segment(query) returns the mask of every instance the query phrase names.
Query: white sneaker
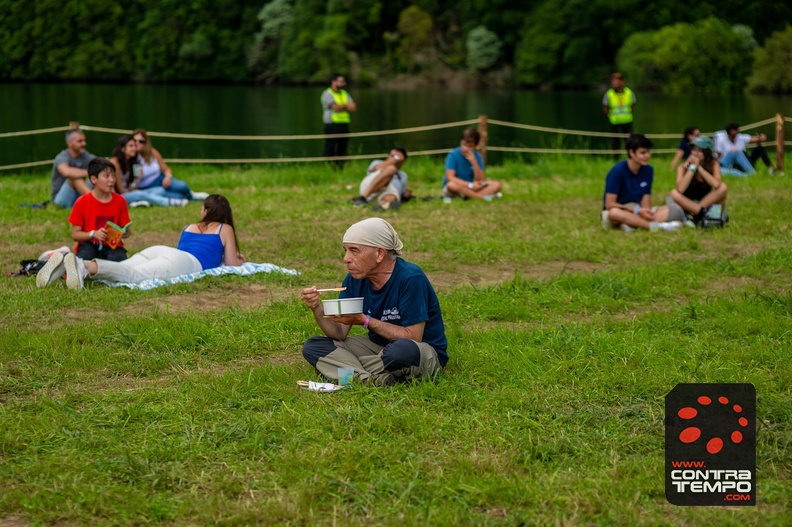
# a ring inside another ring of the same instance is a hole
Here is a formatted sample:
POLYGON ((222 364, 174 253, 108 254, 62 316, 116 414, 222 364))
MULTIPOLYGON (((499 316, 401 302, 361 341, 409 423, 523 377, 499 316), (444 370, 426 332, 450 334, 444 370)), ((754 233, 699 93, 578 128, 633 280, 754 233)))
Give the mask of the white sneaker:
POLYGON ((667 221, 665 222, 654 222, 650 223, 650 230, 653 232, 657 232, 661 231, 672 232, 680 229, 684 224, 680 221, 667 221))
POLYGON ((622 224, 624 223, 620 224, 620 229, 625 232, 634 232, 635 230, 636 229, 626 224, 622 224))
POLYGON ((146 201, 134 201, 129 204, 130 209, 131 208, 140 207, 149 207, 150 203, 146 201))
POLYGON ((56 252, 60 252, 64 255, 72 251, 68 246, 62 246, 62 247, 44 252, 36 259, 41 260, 49 260, 52 255, 56 252))
POLYGON ((191 199, 194 200, 204 200, 209 197, 209 193, 205 192, 191 192, 191 199))
POLYGON ((176 206, 185 207, 189 202, 190 201, 186 199, 170 198, 169 203, 170 201, 170 206, 176 206))
POLYGON ((60 252, 54 252, 50 257, 46 264, 38 271, 36 278, 36 284, 38 288, 42 288, 51 284, 61 277, 64 273, 64 254, 60 252))
POLYGON ((67 277, 66 282, 69 289, 81 290, 84 286, 84 279, 88 273, 84 266, 82 259, 77 257, 73 253, 69 253, 64 258, 64 265, 67 277))

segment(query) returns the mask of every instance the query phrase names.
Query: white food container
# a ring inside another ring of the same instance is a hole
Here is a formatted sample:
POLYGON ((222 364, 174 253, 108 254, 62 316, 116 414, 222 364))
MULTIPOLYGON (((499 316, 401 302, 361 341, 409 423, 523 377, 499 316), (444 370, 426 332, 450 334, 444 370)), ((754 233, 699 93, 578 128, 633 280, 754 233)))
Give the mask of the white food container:
POLYGON ((323 307, 325 315, 331 315, 354 314, 361 313, 363 309, 363 297, 358 298, 332 299, 322 300, 323 307))

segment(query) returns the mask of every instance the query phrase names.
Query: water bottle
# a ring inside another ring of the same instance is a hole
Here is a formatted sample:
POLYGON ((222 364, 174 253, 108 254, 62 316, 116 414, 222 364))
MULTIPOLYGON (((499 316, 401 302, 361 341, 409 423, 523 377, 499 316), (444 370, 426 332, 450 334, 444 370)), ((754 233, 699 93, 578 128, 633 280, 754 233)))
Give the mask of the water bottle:
POLYGON ((132 167, 132 172, 133 178, 129 189, 134 189, 138 187, 139 182, 142 175, 142 165, 135 163, 132 167))

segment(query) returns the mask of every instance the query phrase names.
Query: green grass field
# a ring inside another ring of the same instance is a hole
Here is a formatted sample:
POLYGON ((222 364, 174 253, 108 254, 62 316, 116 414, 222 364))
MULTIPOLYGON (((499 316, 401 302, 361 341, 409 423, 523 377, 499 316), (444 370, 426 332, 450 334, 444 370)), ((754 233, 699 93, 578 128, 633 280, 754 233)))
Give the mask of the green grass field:
MULTIPOLYGON (((385 214, 405 243, 405 258, 422 266, 437 288, 445 318, 451 361, 436 382, 318 394, 298 390, 296 381, 317 378, 300 353, 302 342, 319 331, 297 292, 310 284, 332 288, 343 280, 341 237, 348 226, 372 213, 350 206, 365 164, 350 164, 339 174, 319 165, 280 167, 176 167, 176 174, 197 190, 224 193, 233 204, 242 248, 248 260, 297 269, 301 276, 221 277, 145 292, 91 285, 77 293, 60 284, 38 291, 33 278, 2 278, 0 300, 0 525, 658 525, 790 525, 792 514, 792 292, 792 176, 728 179, 730 223, 725 229, 663 233, 603 231, 597 218, 609 160, 549 158, 490 167, 489 176, 504 181, 506 198, 491 203, 424 201, 420 197, 439 195, 442 159, 411 159, 406 166, 418 199, 385 214), (679 382, 753 382, 758 392, 758 506, 726 509, 671 506, 664 497, 664 395, 679 382)), ((48 199, 48 169, 32 175, 2 175, 0 259, 6 272, 19 269, 18 261, 70 242, 66 210, 20 208, 19 203, 48 199)), ((126 244, 132 253, 153 244, 176 245, 180 228, 198 219, 199 203, 182 208, 131 209, 135 232, 126 244)), ((659 205, 673 185, 666 159, 658 156, 654 201, 659 205)))

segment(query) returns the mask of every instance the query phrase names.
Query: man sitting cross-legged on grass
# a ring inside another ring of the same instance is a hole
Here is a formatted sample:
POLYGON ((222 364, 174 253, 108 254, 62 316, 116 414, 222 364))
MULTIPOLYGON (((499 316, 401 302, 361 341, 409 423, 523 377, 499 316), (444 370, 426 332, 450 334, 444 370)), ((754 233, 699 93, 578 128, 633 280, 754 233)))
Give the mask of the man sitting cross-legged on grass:
POLYGON ((370 218, 352 225, 346 232, 343 239, 344 256, 343 260, 349 272, 343 282, 345 290, 340 293, 340 298, 363 298, 363 313, 325 316, 320 293, 315 286, 301 290, 301 300, 312 312, 325 337, 311 337, 304 345, 302 355, 325 379, 338 380, 338 367, 353 368, 355 377, 367 384, 382 386, 393 384, 394 380, 405 380, 431 378, 445 366, 448 360, 446 336, 438 298, 430 282, 420 267, 401 259, 402 244, 397 233, 388 222, 380 218, 370 218), (347 336, 353 324, 367 329, 367 336, 347 336))
POLYGON ((607 175, 601 215, 601 223, 604 229, 620 228, 629 231, 639 228, 655 231, 664 230, 675 230, 682 226, 682 222, 676 221, 668 222, 668 206, 651 207, 651 196, 653 177, 653 167, 647 163, 651 155, 652 142, 642 134, 633 134, 626 141, 628 159, 618 162, 607 175))
POLYGON ((491 199, 493 195, 500 197, 501 184, 493 180, 487 180, 484 171, 484 162, 482 156, 476 151, 480 138, 479 132, 473 128, 467 128, 463 132, 459 147, 452 150, 447 156, 445 162, 445 174, 442 186, 443 198, 459 196, 475 199, 491 199))
POLYGON ((353 204, 357 207, 367 206, 369 202, 375 202, 372 209, 376 211, 398 208, 402 202, 411 199, 411 192, 407 185, 407 174, 401 168, 407 160, 407 151, 401 147, 394 147, 386 160, 373 160, 367 169, 367 175, 360 184, 360 196, 353 199, 353 204))

